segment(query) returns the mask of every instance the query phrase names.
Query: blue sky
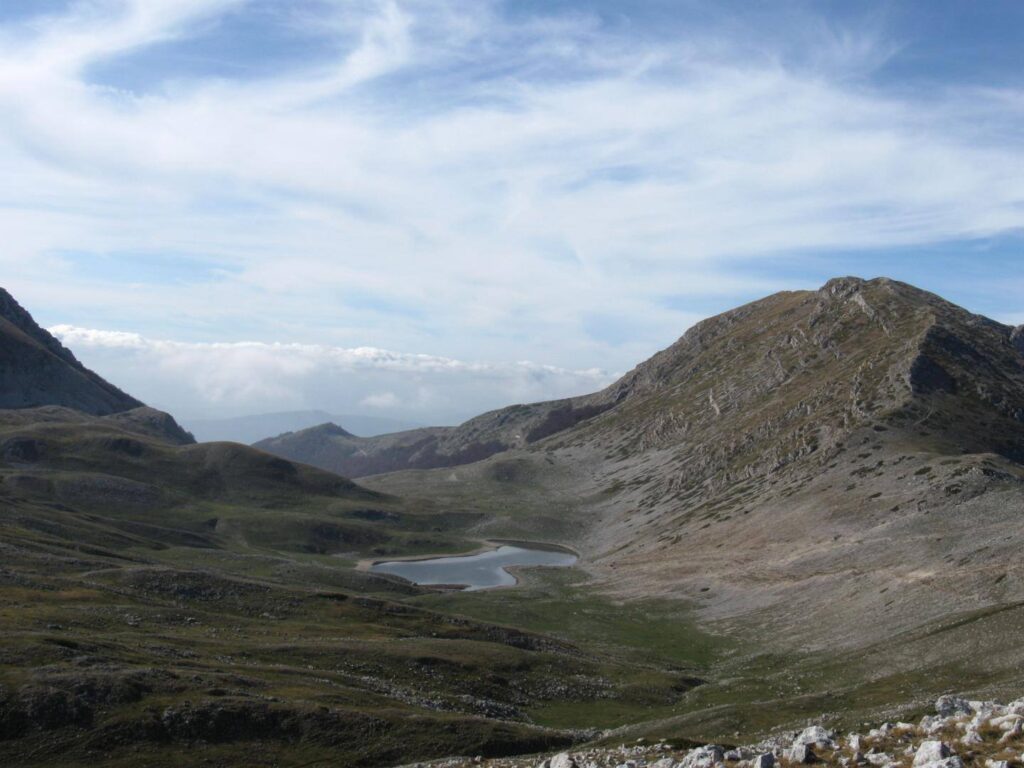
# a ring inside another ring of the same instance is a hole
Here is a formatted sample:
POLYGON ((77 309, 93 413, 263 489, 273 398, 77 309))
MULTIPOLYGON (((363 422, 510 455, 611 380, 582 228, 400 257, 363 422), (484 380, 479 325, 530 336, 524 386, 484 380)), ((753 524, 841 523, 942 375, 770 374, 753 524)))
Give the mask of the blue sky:
POLYGON ((1005 322, 1024 323, 1024 3, 1006 2, 788 2, 653 0, 632 3, 568 0, 7 0, 0 5, 0 263, 7 287, 47 326, 59 326, 80 357, 143 399, 184 414, 366 408, 421 421, 453 421, 504 403, 590 391, 670 343, 698 319, 776 290, 815 287, 836 274, 887 275, 920 285, 1005 322))

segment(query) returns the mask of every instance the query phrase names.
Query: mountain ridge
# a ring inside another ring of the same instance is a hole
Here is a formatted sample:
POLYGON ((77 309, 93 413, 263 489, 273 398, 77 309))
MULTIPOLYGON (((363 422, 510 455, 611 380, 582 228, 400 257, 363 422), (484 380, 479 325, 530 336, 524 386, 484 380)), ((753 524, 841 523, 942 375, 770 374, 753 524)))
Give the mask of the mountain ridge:
POLYGON ((615 406, 535 443, 511 449, 479 463, 430 471, 400 472, 363 479, 369 487, 467 504, 484 502, 533 510, 524 518, 543 523, 561 542, 580 551, 596 584, 621 599, 655 595, 693 601, 706 621, 778 628, 773 636, 788 647, 832 648, 881 641, 887 631, 911 630, 955 610, 1024 599, 1024 571, 1011 555, 1024 536, 1014 517, 1024 486, 1024 362, 1012 329, 912 286, 887 279, 839 278, 818 290, 778 293, 701 322, 607 389, 590 397, 615 406), (829 618, 809 625, 799 619, 803 611, 829 618), (887 625, 863 621, 868 615, 886 615, 887 625), (965 534, 968 518, 977 526, 973 536, 965 534))
POLYGON ((100 416, 144 407, 143 403, 130 396, 89 370, 59 341, 36 323, 28 312, 5 290, 0 287, 0 408, 28 408, 50 405, 65 406, 100 416))
MULTIPOLYGON (((871 280, 847 277, 832 279, 816 292, 784 292, 753 302, 697 323, 673 344, 643 362, 608 387, 592 394, 552 401, 509 406, 482 414, 456 427, 435 427, 367 438, 334 437, 308 428, 258 442, 256 446, 290 459, 302 461, 354 477, 411 469, 436 469, 468 464, 514 449, 522 448, 573 428, 619 407, 623 403, 680 385, 678 357, 695 354, 752 313, 771 310, 772 306, 803 299, 819 301, 822 314, 830 304, 848 303, 891 340, 895 325, 893 318, 876 310, 864 296, 864 291, 884 291, 908 305, 916 305, 919 316, 913 329, 904 322, 901 331, 922 344, 919 355, 906 348, 905 371, 894 371, 922 393, 951 386, 948 376, 936 358, 955 353, 955 339, 944 337, 941 328, 930 330, 938 321, 928 322, 928 312, 965 312, 936 295, 884 277, 871 280)), ((1013 347, 1024 349, 1024 338, 1020 331, 972 314, 975 323, 1005 337, 1013 347)), ((706 392, 710 406, 721 408, 713 388, 706 392)), ((814 338, 817 319, 811 317, 806 333, 814 338)), ((828 339, 817 339, 827 352, 828 339)))

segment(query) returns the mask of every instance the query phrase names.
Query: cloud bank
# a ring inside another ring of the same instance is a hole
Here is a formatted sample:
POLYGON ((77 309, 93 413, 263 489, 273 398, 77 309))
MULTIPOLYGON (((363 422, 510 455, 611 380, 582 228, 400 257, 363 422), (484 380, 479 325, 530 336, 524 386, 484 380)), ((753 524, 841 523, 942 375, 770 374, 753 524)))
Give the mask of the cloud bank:
POLYGON ((137 334, 60 325, 48 329, 87 365, 101 371, 113 381, 146 402, 188 417, 226 416, 322 408, 343 412, 374 412, 413 420, 431 417, 441 423, 457 423, 483 411, 515 403, 593 392, 612 382, 616 376, 601 370, 569 370, 527 362, 488 364, 420 354, 409 354, 367 347, 345 348, 316 345, 254 342, 198 343, 151 339, 137 334))

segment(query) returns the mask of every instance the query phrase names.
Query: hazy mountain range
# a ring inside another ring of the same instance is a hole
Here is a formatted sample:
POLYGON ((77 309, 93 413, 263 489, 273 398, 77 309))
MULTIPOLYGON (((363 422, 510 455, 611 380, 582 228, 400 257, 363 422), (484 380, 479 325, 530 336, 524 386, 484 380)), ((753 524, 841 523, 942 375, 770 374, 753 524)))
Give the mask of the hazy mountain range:
POLYGON ((381 416, 350 414, 338 415, 319 410, 306 410, 259 414, 222 418, 184 418, 183 422, 199 441, 229 441, 251 444, 270 437, 328 423, 343 426, 349 433, 363 437, 367 437, 413 429, 423 426, 415 423, 381 416))

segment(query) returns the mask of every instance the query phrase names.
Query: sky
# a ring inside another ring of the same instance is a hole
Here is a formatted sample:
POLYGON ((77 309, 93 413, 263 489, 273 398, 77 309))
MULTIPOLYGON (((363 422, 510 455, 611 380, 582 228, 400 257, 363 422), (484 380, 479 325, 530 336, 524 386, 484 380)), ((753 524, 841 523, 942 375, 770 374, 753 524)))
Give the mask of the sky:
POLYGON ((223 416, 312 408, 393 416, 425 423, 454 423, 491 407, 595 391, 676 338, 697 320, 778 290, 815 288, 834 275, 887 276, 911 282, 1006 323, 1024 322, 1024 4, 1016 0, 891 2, 691 0, 462 0, 3 0, 0 4, 0 270, 5 287, 88 365, 137 397, 182 416, 223 416))

